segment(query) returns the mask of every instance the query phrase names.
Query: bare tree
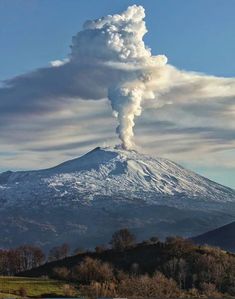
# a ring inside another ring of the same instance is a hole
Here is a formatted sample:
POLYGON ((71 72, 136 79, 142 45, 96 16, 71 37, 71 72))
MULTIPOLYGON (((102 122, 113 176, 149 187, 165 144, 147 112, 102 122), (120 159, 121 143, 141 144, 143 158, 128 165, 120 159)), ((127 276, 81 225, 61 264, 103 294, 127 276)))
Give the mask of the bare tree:
POLYGON ((131 233, 128 229, 124 228, 126 229, 122 229, 114 233, 110 242, 110 245, 111 243, 113 249, 118 250, 122 250, 135 244, 135 239, 136 241, 135 235, 131 233))
POLYGON ((65 243, 60 246, 53 247, 49 252, 48 259, 48 261, 53 261, 62 259, 68 256, 69 254, 70 249, 68 244, 66 243, 65 243))
POLYGON ((89 284, 93 281, 100 282, 111 281, 114 277, 113 273, 113 269, 111 265, 107 263, 105 263, 99 260, 90 258, 91 257, 86 257, 79 265, 74 267, 73 272, 73 278, 84 284, 89 284))

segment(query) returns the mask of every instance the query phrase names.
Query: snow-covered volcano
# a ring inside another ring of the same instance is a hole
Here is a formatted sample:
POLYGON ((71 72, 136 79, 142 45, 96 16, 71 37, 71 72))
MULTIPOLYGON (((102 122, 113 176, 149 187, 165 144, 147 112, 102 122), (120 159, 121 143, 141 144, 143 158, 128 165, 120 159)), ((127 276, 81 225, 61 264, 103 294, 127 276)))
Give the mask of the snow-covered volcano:
POLYGON ((102 148, 98 147, 79 158, 71 160, 49 169, 34 171, 6 172, 0 175, 0 197, 3 202, 16 204, 28 200, 42 201, 47 200, 48 196, 52 199, 60 199, 88 201, 105 196, 109 196, 127 199, 141 199, 147 202, 156 203, 162 203, 162 198, 169 198, 173 197, 177 206, 177 199, 187 198, 209 202, 235 202, 235 191, 211 181, 184 168, 169 160, 160 158, 155 159, 132 150, 127 150, 111 148, 102 148))
MULTIPOLYGON (((50 169, 31 171, 7 172, 0 174, 0 197, 1 203, 0 216, 7 217, 3 225, 7 222, 27 232, 35 226, 46 231, 54 231, 56 236, 60 238, 57 224, 52 224, 53 219, 64 221, 70 220, 70 234, 74 229, 79 233, 89 233, 88 226, 94 226, 102 231, 103 216, 107 220, 112 215, 108 226, 113 229, 120 226, 140 227, 144 230, 144 224, 148 223, 168 222, 174 222, 175 215, 180 213, 181 217, 176 216, 178 222, 185 218, 192 218, 197 221, 196 214, 201 219, 203 213, 205 218, 210 219, 207 213, 217 215, 221 221, 221 225, 233 219, 235 212, 235 191, 211 181, 180 166, 171 161, 160 158, 156 159, 139 153, 118 148, 102 148, 98 147, 77 159, 68 161, 50 169), (153 220, 154 216, 149 214, 149 209, 155 211, 156 219, 153 220), (174 215, 169 216, 169 211, 174 211, 171 209, 176 209, 174 215), (166 215, 161 211, 162 207, 167 211, 166 215), (63 210, 63 218, 59 216, 63 210), (192 217, 189 213, 195 213, 192 217), (144 213, 139 215, 140 210, 144 213)), ((191 234, 190 227, 186 227, 187 235, 191 234)), ((209 228, 206 220, 205 229, 213 228, 213 224, 209 228)), ((194 231, 199 234, 204 228, 194 231)), ((217 218, 213 216, 216 223, 217 218)))

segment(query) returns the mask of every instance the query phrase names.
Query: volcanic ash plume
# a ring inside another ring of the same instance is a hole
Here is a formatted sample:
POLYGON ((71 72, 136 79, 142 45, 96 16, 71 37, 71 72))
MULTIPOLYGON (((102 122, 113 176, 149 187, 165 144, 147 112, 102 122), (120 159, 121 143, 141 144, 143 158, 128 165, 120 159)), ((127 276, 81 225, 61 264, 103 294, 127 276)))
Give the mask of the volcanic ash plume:
POLYGON ((114 116, 118 119, 119 125, 116 130, 122 142, 122 146, 126 149, 131 148, 132 144, 132 138, 134 135, 133 130, 134 124, 135 126, 134 120, 135 116, 139 116, 141 113, 141 102, 143 98, 144 94, 144 86, 140 86, 136 85, 136 87, 129 87, 124 85, 119 87, 110 88, 109 93, 109 98, 111 102, 112 107, 114 116))
POLYGON ((164 66, 167 60, 165 56, 161 55, 153 57, 149 48, 145 47, 143 37, 147 31, 144 20, 145 14, 143 7, 134 5, 130 7, 120 15, 109 16, 93 21, 89 21, 84 24, 84 30, 80 32, 73 38, 72 53, 72 58, 82 63, 89 63, 98 68, 104 66, 111 70, 111 75, 107 90, 107 95, 113 110, 113 114, 117 119, 119 123, 117 130, 118 135, 122 142, 122 146, 127 149, 132 147, 133 143, 132 138, 134 134, 133 129, 135 122, 135 117, 141 114, 141 106, 143 99, 152 98, 154 97, 153 93, 147 88, 147 84, 150 80, 151 76, 151 68, 164 66))

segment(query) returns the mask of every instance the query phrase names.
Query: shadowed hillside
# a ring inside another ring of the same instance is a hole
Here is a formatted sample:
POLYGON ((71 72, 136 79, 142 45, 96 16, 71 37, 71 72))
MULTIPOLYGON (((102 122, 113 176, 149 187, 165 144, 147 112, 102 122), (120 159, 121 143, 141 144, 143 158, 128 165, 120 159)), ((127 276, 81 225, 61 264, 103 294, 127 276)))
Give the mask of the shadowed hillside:
POLYGON ((222 249, 229 250, 227 251, 235 252, 235 222, 230 223, 230 224, 220 227, 216 229, 200 235, 193 238, 194 242, 198 244, 206 244, 219 247, 222 249))

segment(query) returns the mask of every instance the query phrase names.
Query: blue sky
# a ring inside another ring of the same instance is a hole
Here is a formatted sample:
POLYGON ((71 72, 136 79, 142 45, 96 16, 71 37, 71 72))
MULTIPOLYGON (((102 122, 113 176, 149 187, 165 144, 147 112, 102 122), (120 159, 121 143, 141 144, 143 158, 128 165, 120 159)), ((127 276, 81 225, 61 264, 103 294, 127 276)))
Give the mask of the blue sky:
MULTIPOLYGON (((169 58, 169 63, 180 69, 195 71, 217 76, 234 77, 235 63, 234 57, 235 49, 235 20, 234 16, 235 6, 235 0, 197 0, 193 1, 183 0, 120 1, 100 0, 68 0, 17 0, 13 1, 5 0, 0 0, 0 36, 1 40, 0 55, 0 81, 4 80, 38 68, 47 66, 50 61, 65 58, 70 51, 69 47, 72 36, 82 29, 82 25, 86 19, 95 19, 108 14, 118 13, 125 9, 128 5, 137 4, 143 5, 146 11, 146 24, 149 31, 145 37, 145 42, 152 50, 152 54, 164 54, 169 58)), ((216 155, 211 162, 207 163, 209 155, 199 160, 195 153, 186 157, 176 156, 176 160, 204 175, 230 186, 235 187, 235 166, 228 161, 235 161, 234 148, 230 147, 229 152, 224 151, 216 155)), ((69 152, 65 155, 60 154, 53 159, 54 155, 47 157, 49 163, 46 163, 43 154, 29 150, 30 146, 26 150, 21 146, 16 150, 18 143, 18 138, 12 138, 10 143, 5 137, 0 141, 3 146, 0 150, 1 161, 0 168, 4 170, 10 167, 15 169, 30 168, 39 165, 47 166, 74 155, 75 151, 69 152), (31 163, 26 164, 15 163, 19 159, 26 159, 28 154, 32 155, 31 163)), ((33 130, 33 123, 26 124, 33 130)), ((174 154, 169 157, 174 160, 174 154)))
POLYGON ((46 65, 48 61, 66 56, 69 50, 68 46, 71 42, 71 36, 81 29, 84 20, 97 18, 104 15, 115 13, 124 9, 129 5, 136 3, 144 6, 146 11, 146 21, 149 31, 145 38, 146 43, 152 48, 153 53, 165 53, 169 59, 170 63, 181 68, 198 71, 220 76, 234 76, 235 62, 234 58, 235 48, 234 30, 235 26, 235 20, 234 16, 235 4, 234 0, 199 0, 195 1, 181 0, 174 1, 170 0, 132 1, 88 0, 90 1, 64 0, 18 0, 12 1, 0 0, 0 9, 1 65, 0 76, 2 80, 29 70, 46 65))

